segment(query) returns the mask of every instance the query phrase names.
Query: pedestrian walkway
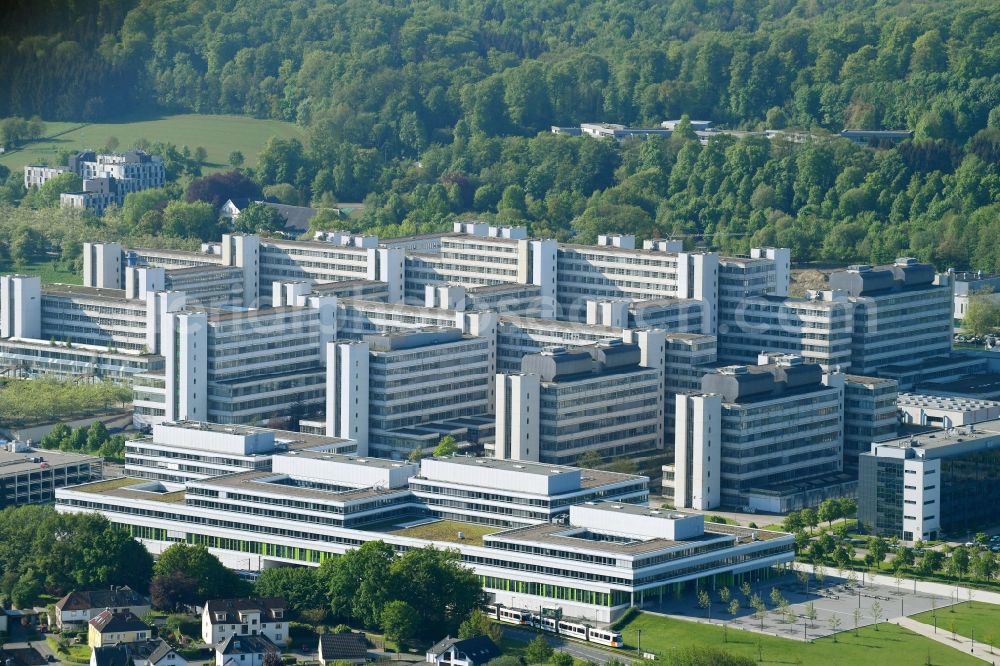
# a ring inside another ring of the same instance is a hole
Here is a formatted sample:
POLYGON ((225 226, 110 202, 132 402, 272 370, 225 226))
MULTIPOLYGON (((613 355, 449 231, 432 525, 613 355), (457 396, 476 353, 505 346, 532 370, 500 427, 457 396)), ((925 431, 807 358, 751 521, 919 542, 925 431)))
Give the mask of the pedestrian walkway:
POLYGON ((933 626, 922 623, 907 617, 894 618, 891 622, 920 635, 942 644, 971 655, 991 664, 1000 664, 1000 655, 990 653, 991 648, 987 645, 980 643, 973 644, 969 638, 956 634, 954 640, 951 633, 940 629, 936 633, 933 626))

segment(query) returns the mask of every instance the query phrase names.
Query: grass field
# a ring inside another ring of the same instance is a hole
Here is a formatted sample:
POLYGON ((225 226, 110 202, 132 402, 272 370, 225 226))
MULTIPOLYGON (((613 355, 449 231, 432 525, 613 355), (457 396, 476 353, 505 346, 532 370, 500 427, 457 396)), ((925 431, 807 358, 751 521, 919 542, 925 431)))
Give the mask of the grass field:
POLYGON ((46 123, 46 138, 1 155, 0 162, 16 172, 26 165, 46 161, 51 164, 57 164, 60 152, 68 150, 101 149, 112 135, 119 140, 120 150, 127 148, 139 138, 173 143, 180 147, 187 145, 192 150, 201 145, 207 150, 208 157, 203 169, 205 173, 228 168, 229 153, 239 149, 245 156, 245 166, 255 166, 259 151, 271 136, 303 139, 303 129, 291 123, 238 116, 222 116, 191 114, 184 114, 146 120, 104 124, 69 123, 57 122, 46 123))
POLYGON ((86 644, 70 645, 65 649, 60 648, 55 638, 51 636, 46 637, 46 642, 52 651, 57 655, 60 661, 83 664, 89 664, 91 649, 86 644))
POLYGON ((65 270, 59 262, 53 261, 34 262, 17 267, 13 262, 6 262, 0 261, 0 275, 15 273, 25 275, 36 275, 40 276, 43 284, 59 283, 66 284, 82 284, 82 274, 65 270))
MULTIPOLYGON (((1000 606, 975 601, 971 607, 965 603, 936 611, 938 633, 951 634, 953 627, 955 633, 970 638, 974 637, 976 641, 988 644, 1000 644, 1000 606)), ((933 626, 935 613, 931 611, 913 616, 914 620, 933 626)))
POLYGON ((500 531, 500 528, 446 520, 442 520, 394 531, 393 533, 401 536, 459 543, 465 543, 471 545, 482 545, 482 536, 500 531), (457 535, 461 531, 464 535, 464 540, 459 540, 457 535))
POLYGON ((980 660, 894 625, 886 623, 881 624, 878 631, 871 627, 861 628, 856 638, 852 629, 841 632, 836 643, 832 638, 819 639, 809 643, 761 635, 733 628, 727 632, 728 641, 724 643, 723 629, 717 626, 684 621, 641 613, 620 629, 626 642, 634 647, 637 630, 641 630, 641 648, 664 656, 673 648, 694 644, 715 645, 733 653, 758 660, 758 639, 763 664, 877 664, 884 666, 923 664, 945 665, 982 664, 980 660))

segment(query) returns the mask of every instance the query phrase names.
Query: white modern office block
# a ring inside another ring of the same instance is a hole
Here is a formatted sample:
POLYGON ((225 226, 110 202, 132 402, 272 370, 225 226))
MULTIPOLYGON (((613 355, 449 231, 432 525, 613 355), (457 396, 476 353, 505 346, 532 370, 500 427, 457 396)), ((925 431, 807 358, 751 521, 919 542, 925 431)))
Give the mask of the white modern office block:
POLYGON ((674 456, 674 506, 702 510, 717 508, 721 502, 721 468, 722 450, 721 395, 676 395, 675 409, 676 413, 675 421, 676 433, 674 456))
POLYGON ((247 455, 273 452, 275 441, 274 431, 263 429, 246 428, 237 426, 214 426, 210 424, 183 422, 167 422, 153 426, 152 440, 162 445, 195 448, 201 451, 245 456, 247 455))
POLYGON ((463 311, 466 309, 466 288, 460 285, 442 284, 425 286, 425 306, 429 308, 436 308, 463 311))
POLYGON ((843 421, 844 375, 837 373, 824 374, 818 365, 803 363, 801 357, 778 355, 773 361, 761 366, 732 366, 703 376, 699 394, 676 396, 674 485, 683 488, 675 493, 675 506, 683 507, 701 497, 703 502, 718 495, 719 504, 739 508, 749 506, 762 510, 782 512, 818 502, 823 493, 843 494, 834 482, 843 468, 843 421), (816 489, 804 483, 809 479, 818 480, 816 489))
POLYGON ((244 271, 244 288, 243 303, 245 307, 258 307, 260 302, 261 266, 261 242, 259 236, 240 234, 224 234, 222 240, 222 263, 227 266, 241 267, 244 271))
POLYGON ((530 240, 531 269, 529 283, 540 286, 542 293, 541 318, 546 319, 552 319, 557 318, 557 265, 558 244, 553 240, 530 240))
POLYGON ((274 456, 272 460, 272 472, 277 475, 282 474, 304 479, 315 479, 329 485, 342 485, 346 487, 395 489, 407 487, 409 479, 420 471, 420 465, 403 461, 394 461, 369 457, 358 454, 349 456, 328 452, 304 450, 274 456))
POLYGON ((83 286, 113 289, 122 289, 123 267, 122 261, 123 253, 121 244, 110 242, 85 242, 82 249, 83 259, 83 286))
POLYGON ((545 495, 556 495, 578 490, 581 486, 582 471, 578 468, 538 464, 499 463, 488 459, 467 458, 459 456, 454 458, 426 458, 421 461, 420 468, 421 477, 427 480, 469 486, 475 486, 517 493, 545 495))
POLYGON ((166 280, 165 269, 160 267, 147 267, 125 266, 125 285, 126 299, 145 299, 148 293, 165 290, 166 286, 166 280))
POLYGON ((303 305, 307 296, 312 293, 312 285, 311 281, 303 280, 295 281, 273 281, 272 286, 271 307, 295 306, 299 306, 303 305))
POLYGON ((588 300, 586 304, 587 312, 586 321, 587 325, 596 325, 626 328, 629 322, 629 306, 631 301, 627 300, 588 300))
POLYGON ((573 505, 570 510, 570 524, 576 527, 589 528, 615 533, 634 535, 652 539, 660 538, 675 541, 683 541, 698 538, 705 534, 704 516, 696 514, 686 514, 666 509, 657 509, 629 504, 611 502, 589 503, 573 505))
POLYGON ((208 316, 202 312, 178 312, 167 315, 161 325, 161 349, 165 359, 166 401, 166 419, 171 420, 208 420, 208 360, 209 356, 208 335, 208 316))
POLYGON ((647 239, 643 241, 643 249, 675 253, 684 251, 683 240, 677 239, 647 239))
POLYGON ((854 373, 865 375, 877 374, 879 369, 917 364, 924 360, 950 353, 953 339, 953 279, 949 274, 935 274, 934 266, 904 257, 887 266, 852 266, 847 270, 833 273, 830 277, 830 286, 848 293, 854 305, 851 369, 854 373))
POLYGON ((36 276, 9 275, 0 277, 0 338, 27 338, 36 339, 41 336, 42 322, 41 309, 42 303, 41 280, 36 276))
POLYGON ((354 439, 358 444, 358 455, 368 455, 369 435, 369 345, 365 342, 328 342, 326 346, 326 400, 325 415, 327 436, 354 439))
POLYGON ((539 429, 541 421, 540 408, 540 381, 538 375, 526 374, 499 374, 496 379, 496 439, 494 447, 495 458, 523 461, 538 461, 540 452, 539 429))
POLYGON ((853 305, 843 291, 809 292, 807 298, 783 297, 767 294, 745 297, 735 311, 729 311, 719 333, 718 355, 721 362, 736 364, 755 363, 760 352, 800 355, 806 362, 819 364, 825 371, 846 370, 851 366, 852 358, 851 350, 853 305))
POLYGON ((597 245, 615 247, 627 249, 635 249, 636 245, 636 237, 632 234, 602 234, 598 236, 597 245))
POLYGON ((703 326, 702 333, 712 335, 717 332, 718 324, 717 312, 719 277, 719 257, 711 253, 694 253, 680 252, 676 254, 677 264, 677 284, 676 297, 694 299, 703 302, 703 326))
POLYGON ((368 248, 367 253, 367 279, 384 282, 389 285, 389 303, 402 303, 405 289, 405 251, 401 248, 368 248))
POLYGON ((163 321, 172 313, 182 311, 186 304, 186 293, 173 291, 156 291, 147 293, 146 298, 147 310, 146 321, 146 346, 148 353, 155 354, 161 353, 163 321))
POLYGON ((146 347, 148 305, 143 300, 126 298, 124 290, 89 287, 74 285, 50 284, 42 288, 41 337, 47 340, 61 340, 75 344, 84 344, 142 353, 146 347))
POLYGON ((787 297, 789 293, 790 281, 790 269, 791 257, 789 248, 779 248, 767 247, 765 248, 752 248, 750 254, 751 258, 765 258, 774 262, 775 270, 775 282, 772 294, 776 296, 787 297))

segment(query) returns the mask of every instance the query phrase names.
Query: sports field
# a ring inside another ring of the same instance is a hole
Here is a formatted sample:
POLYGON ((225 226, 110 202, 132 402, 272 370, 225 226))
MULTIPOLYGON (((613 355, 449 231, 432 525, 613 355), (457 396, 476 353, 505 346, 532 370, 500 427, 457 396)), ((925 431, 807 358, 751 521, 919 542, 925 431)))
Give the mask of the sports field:
POLYGON ((193 151, 200 145, 206 149, 208 157, 203 169, 205 173, 229 168, 228 161, 231 152, 238 150, 245 156, 244 166, 255 166, 259 151, 271 136, 303 139, 304 131, 294 124, 275 120, 263 120, 239 116, 226 116, 183 114, 158 118, 117 123, 76 123, 56 122, 46 123, 46 138, 27 144, 21 149, 16 149, 0 156, 0 162, 14 171, 20 170, 24 165, 44 162, 56 164, 62 151, 102 148, 112 136, 119 140, 119 150, 125 150, 139 138, 174 143, 180 148, 186 145, 193 151))

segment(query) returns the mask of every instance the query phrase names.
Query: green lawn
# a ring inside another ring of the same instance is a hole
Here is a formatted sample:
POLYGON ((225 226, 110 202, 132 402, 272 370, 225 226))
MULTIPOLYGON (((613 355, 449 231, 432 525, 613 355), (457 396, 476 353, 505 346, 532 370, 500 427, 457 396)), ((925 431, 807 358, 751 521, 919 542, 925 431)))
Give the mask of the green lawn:
POLYGON ((244 154, 246 166, 255 166, 258 152, 271 136, 303 139, 304 131, 294 124, 275 120, 263 120, 239 116, 222 116, 191 114, 183 114, 147 120, 104 124, 67 123, 57 122, 46 123, 46 138, 0 156, 0 163, 16 171, 26 165, 46 161, 51 164, 56 164, 60 152, 67 150, 100 149, 112 135, 119 140, 120 149, 124 149, 140 138, 174 143, 179 147, 186 145, 193 151, 198 145, 206 148, 208 157, 203 169, 205 173, 228 168, 228 155, 238 149, 244 154))
POLYGON ((51 636, 47 636, 46 641, 51 650, 56 654, 61 661, 84 664, 89 664, 91 653, 90 647, 84 643, 76 645, 70 645, 65 649, 60 648, 55 638, 51 636))
POLYGON ((881 624, 878 631, 870 627, 861 628, 856 638, 853 629, 842 632, 835 643, 832 638, 822 638, 810 643, 762 635, 737 629, 729 629, 727 642, 723 642, 723 629, 717 626, 677 620, 641 613, 621 629, 625 641, 634 648, 637 630, 641 630, 641 648, 664 656, 673 648, 692 644, 715 645, 733 653, 757 659, 759 639, 764 664, 814 664, 826 666, 833 664, 879 664, 880 666, 926 664, 929 654, 930 664, 943 665, 982 664, 980 660, 894 625, 885 623, 881 624))
POLYGON ((466 543, 470 545, 482 545, 482 537, 503 530, 497 527, 447 520, 441 520, 407 528, 396 530, 393 533, 401 536, 459 543, 466 543), (460 531, 463 535, 464 539, 457 538, 460 531))
MULTIPOLYGON (((975 641, 989 644, 991 640, 995 643, 1000 643, 1000 606, 973 601, 972 607, 965 603, 936 611, 938 632, 951 633, 953 626, 956 633, 969 638, 973 638, 973 629, 975 641)), ((933 626, 935 613, 931 611, 913 616, 913 619, 933 626)))
POLYGON ((43 284, 59 283, 68 284, 82 284, 82 274, 75 271, 66 271, 58 260, 49 260, 49 261, 33 262, 20 266, 16 265, 12 262, 0 261, 0 275, 16 273, 26 275, 37 275, 41 277, 43 284))

